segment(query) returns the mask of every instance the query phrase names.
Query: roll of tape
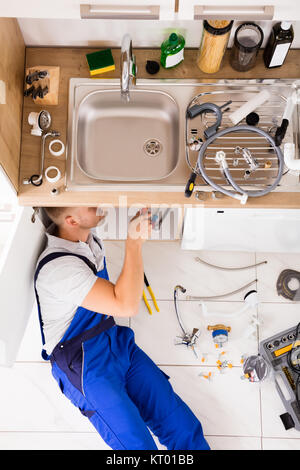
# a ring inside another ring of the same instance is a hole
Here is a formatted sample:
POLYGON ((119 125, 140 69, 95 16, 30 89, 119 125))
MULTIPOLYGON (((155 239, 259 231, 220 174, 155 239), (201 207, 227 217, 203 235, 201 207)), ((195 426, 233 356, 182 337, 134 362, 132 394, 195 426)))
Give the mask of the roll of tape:
POLYGON ((59 139, 55 139, 51 141, 50 141, 49 145, 49 149, 50 153, 54 156, 60 156, 64 153, 65 149, 64 143, 60 140, 59 139), (55 144, 60 144, 61 146, 60 150, 56 151, 53 150, 52 147, 55 144))
POLYGON ((57 182, 61 177, 61 173, 59 169, 58 168, 54 166, 49 166, 45 171, 45 176, 48 182, 53 183, 57 182), (56 173, 56 175, 52 177, 51 177, 47 174, 51 171, 55 171, 56 173))

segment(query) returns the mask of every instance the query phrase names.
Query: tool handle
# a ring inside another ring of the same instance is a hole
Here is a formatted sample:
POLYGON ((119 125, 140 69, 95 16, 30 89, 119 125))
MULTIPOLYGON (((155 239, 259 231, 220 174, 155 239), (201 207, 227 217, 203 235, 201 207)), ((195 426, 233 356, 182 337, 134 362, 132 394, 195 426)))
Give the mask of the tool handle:
POLYGON ((197 175, 198 174, 194 173, 195 172, 191 173, 190 177, 186 185, 185 190, 185 197, 191 197, 193 190, 194 190, 195 182, 197 175))
POLYGON ((149 284, 148 289, 148 290, 150 294, 153 301, 155 307, 157 311, 158 312, 159 312, 159 308, 155 297, 151 287, 149 284))
POLYGON ((144 290, 143 292, 143 299, 148 310, 150 315, 152 315, 152 311, 147 299, 144 290))

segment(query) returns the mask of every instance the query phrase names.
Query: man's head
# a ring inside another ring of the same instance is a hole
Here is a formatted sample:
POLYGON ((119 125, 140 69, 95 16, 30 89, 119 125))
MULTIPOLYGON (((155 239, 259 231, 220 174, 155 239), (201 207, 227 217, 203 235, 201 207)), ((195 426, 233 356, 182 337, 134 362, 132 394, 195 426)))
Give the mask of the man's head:
POLYGON ((45 207, 44 209, 49 218, 58 226, 61 228, 70 229, 75 228, 85 229, 89 229, 95 227, 105 216, 103 212, 100 208, 94 207, 45 207))

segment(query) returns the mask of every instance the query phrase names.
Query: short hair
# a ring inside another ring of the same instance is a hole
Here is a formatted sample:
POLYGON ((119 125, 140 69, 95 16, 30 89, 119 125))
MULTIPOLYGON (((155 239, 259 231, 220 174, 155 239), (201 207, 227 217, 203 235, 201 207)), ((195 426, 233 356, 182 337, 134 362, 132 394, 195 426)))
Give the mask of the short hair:
POLYGON ((62 223, 62 215, 67 211, 65 210, 70 209, 67 207, 46 207, 42 208, 44 209, 47 215, 52 221, 53 222, 58 225, 62 223))

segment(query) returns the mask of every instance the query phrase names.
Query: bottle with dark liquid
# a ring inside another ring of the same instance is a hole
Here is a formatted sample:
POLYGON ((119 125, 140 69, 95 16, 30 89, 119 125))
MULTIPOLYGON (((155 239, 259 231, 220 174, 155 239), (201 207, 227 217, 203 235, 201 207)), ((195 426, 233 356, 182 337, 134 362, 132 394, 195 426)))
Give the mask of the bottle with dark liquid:
POLYGON ((264 63, 267 68, 279 67, 283 64, 285 60, 290 47, 292 43, 294 38, 294 34, 293 27, 291 22, 284 21, 274 25, 263 54, 264 63))

